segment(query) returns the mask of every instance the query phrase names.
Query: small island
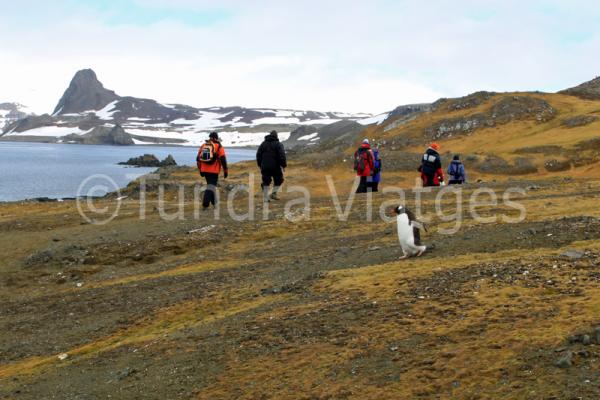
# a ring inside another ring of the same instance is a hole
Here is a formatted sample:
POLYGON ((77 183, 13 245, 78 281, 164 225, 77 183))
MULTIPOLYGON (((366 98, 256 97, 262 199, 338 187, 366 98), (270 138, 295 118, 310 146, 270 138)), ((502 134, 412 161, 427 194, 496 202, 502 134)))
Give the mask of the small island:
POLYGON ((164 160, 160 161, 155 155, 151 154, 144 154, 144 155, 137 157, 130 158, 129 161, 117 163, 120 165, 125 165, 139 167, 161 167, 178 166, 175 160, 170 153, 164 160))

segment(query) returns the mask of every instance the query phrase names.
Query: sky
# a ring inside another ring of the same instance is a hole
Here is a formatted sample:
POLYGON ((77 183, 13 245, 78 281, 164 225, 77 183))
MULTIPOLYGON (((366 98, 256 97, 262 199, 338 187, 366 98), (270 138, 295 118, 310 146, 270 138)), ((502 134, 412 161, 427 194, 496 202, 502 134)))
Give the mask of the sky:
POLYGON ((451 1, 333 0, 274 1, 270 0, 53 0, 0 0, 0 101, 20 102, 38 113, 51 112, 77 69, 92 68, 106 87, 122 95, 150 98, 166 103, 179 103, 198 107, 233 106, 378 113, 388 111, 399 105, 433 101, 441 97, 456 97, 480 90, 505 91, 557 91, 600 76, 600 7, 592 0, 455 0, 451 1))

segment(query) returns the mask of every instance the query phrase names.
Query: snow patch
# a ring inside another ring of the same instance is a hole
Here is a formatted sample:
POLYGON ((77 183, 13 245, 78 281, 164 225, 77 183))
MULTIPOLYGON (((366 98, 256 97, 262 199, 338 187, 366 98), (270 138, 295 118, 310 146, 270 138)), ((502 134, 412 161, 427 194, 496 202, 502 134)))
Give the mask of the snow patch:
POLYGON ((96 116, 101 119, 104 120, 109 120, 113 119, 113 115, 117 112, 116 106, 119 101, 120 100, 116 100, 110 103, 101 110, 95 112, 96 116))
POLYGON ((318 132, 316 132, 311 134, 302 136, 297 139, 298 140, 310 140, 317 137, 318 136, 318 132))
POLYGON ((384 120, 388 118, 389 114, 390 113, 385 113, 367 118, 365 118, 357 120, 358 123, 364 126, 366 125, 377 124, 377 125, 381 124, 384 120))
POLYGON ((72 134, 83 135, 92 131, 93 128, 89 130, 85 131, 75 127, 44 126, 46 127, 42 127, 33 129, 22 132, 17 132, 13 131, 5 135, 8 136, 30 136, 53 137, 59 137, 66 136, 72 134))

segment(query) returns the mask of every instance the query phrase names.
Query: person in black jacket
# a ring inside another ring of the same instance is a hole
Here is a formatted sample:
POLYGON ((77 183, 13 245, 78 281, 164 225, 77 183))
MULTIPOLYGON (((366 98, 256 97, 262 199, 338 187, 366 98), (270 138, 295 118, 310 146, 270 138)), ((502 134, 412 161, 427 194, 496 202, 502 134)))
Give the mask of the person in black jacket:
POLYGON ((444 177, 440 155, 439 156, 440 146, 436 143, 432 143, 423 156, 421 161, 421 165, 418 170, 421 174, 421 178, 423 182, 423 187, 440 186, 444 181, 444 177))
POLYGON ((269 197, 268 193, 271 182, 273 179, 274 185, 270 198, 274 200, 279 200, 278 193, 284 181, 284 177, 283 173, 287 165, 285 150, 283 144, 279 141, 277 132, 274 130, 267 135, 257 151, 256 157, 257 165, 261 169, 262 179, 263 198, 265 202, 269 201, 269 197))

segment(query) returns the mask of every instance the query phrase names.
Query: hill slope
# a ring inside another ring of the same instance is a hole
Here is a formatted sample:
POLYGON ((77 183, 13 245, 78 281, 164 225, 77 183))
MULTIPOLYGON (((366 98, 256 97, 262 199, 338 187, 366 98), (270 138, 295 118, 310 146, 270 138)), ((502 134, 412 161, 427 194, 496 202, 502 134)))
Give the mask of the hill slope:
POLYGON ((379 124, 368 127, 364 134, 372 138, 382 148, 382 154, 388 161, 388 169, 414 171, 418 162, 418 156, 429 143, 436 141, 441 144, 446 161, 454 154, 460 154, 467 158, 467 167, 480 172, 495 174, 499 177, 515 175, 545 174, 557 168, 565 172, 573 168, 584 174, 600 160, 600 101, 584 99, 573 95, 538 93, 499 93, 480 92, 457 99, 442 99, 431 105, 430 109, 408 118, 391 117, 379 124))

